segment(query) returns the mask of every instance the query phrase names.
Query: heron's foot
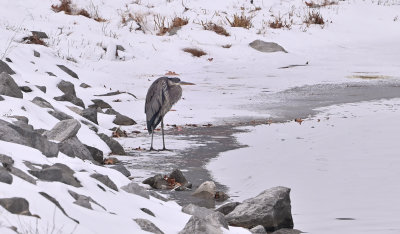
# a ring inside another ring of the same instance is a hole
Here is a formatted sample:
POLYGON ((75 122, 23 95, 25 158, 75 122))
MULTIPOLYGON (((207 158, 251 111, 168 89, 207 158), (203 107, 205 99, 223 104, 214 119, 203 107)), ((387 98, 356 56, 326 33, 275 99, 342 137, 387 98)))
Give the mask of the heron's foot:
POLYGON ((174 150, 168 149, 167 150, 164 146, 163 149, 159 150, 162 151, 168 151, 172 152, 174 150))
POLYGON ((150 147, 149 151, 158 151, 156 150, 152 147, 150 147))

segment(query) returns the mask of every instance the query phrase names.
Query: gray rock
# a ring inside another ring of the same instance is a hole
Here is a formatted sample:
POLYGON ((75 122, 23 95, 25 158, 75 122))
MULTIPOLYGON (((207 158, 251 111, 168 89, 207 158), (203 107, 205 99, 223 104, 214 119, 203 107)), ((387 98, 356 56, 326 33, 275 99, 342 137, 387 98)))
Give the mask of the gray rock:
POLYGON ((226 192, 220 191, 216 191, 214 198, 217 202, 222 202, 226 201, 229 197, 230 196, 225 193, 226 192))
POLYGON ((23 171, 17 168, 10 165, 9 164, 6 168, 10 173, 28 182, 36 185, 36 180, 23 171))
POLYGON ((172 178, 176 180, 174 181, 183 185, 189 184, 188 183, 188 182, 186 178, 184 176, 182 172, 178 169, 174 169, 172 173, 169 176, 169 178, 172 178))
POLYGON ((50 76, 57 77, 54 73, 50 72, 45 72, 50 76))
POLYGON ((161 174, 158 174, 154 176, 146 179, 146 180, 143 181, 144 184, 147 184, 151 186, 152 188, 157 189, 167 189, 168 185, 168 183, 161 174))
POLYGON ((91 121, 96 124, 98 124, 97 117, 97 109, 92 107, 90 107, 88 108, 83 110, 82 112, 82 116, 87 119, 91 121))
POLYGON ((146 219, 134 219, 135 222, 139 225, 142 230, 153 233, 158 234, 164 234, 157 226, 150 221, 146 219))
POLYGON ((84 145, 89 151, 91 154, 93 159, 100 164, 102 164, 104 159, 103 154, 104 153, 100 150, 94 147, 86 145, 84 145))
POLYGON ((304 232, 299 231, 301 230, 287 228, 284 228, 280 229, 271 233, 272 234, 299 234, 304 232))
POLYGON ((102 133, 98 134, 98 135, 108 146, 111 150, 112 154, 121 155, 126 155, 126 153, 123 148, 120 144, 120 143, 113 139, 102 133))
POLYGON ((40 194, 51 202, 55 205, 61 210, 63 214, 75 222, 79 224, 79 221, 69 216, 65 211, 61 205, 55 198, 44 192, 39 192, 39 194, 40 194))
POLYGON ((137 123, 134 120, 126 116, 121 114, 117 114, 114 120, 113 121, 114 124, 118 125, 127 126, 134 125, 137 123))
POLYGON ((107 210, 106 209, 94 200, 89 196, 82 195, 70 190, 68 190, 69 193, 75 200, 74 204, 84 207, 88 209, 92 209, 91 203, 93 203, 101 207, 105 210, 107 210))
POLYGON ((91 86, 85 83, 83 83, 79 85, 81 86, 79 87, 86 88, 90 88, 91 86))
POLYGON ((98 128, 91 122, 85 120, 81 120, 81 122, 89 127, 89 129, 97 133, 98 133, 98 128))
POLYGON ((81 127, 81 126, 80 122, 74 119, 67 119, 69 120, 64 120, 57 123, 51 130, 44 133, 43 135, 47 136, 48 139, 57 141, 61 142, 72 137, 76 136, 76 135, 81 127))
POLYGON ((274 231, 283 228, 293 228, 293 221, 291 213, 290 194, 290 189, 285 187, 273 187, 275 188, 267 189, 254 198, 247 199, 241 204, 236 207, 233 211, 226 215, 226 219, 230 225, 248 228, 252 228, 261 224, 267 231, 274 231))
POLYGON ((25 116, 14 115, 10 116, 9 117, 17 119, 19 121, 23 122, 27 124, 29 123, 29 119, 25 116))
POLYGON ((7 57, 6 59, 5 57, 6 62, 8 62, 12 63, 12 60, 11 59, 7 57))
POLYGON ((121 51, 125 51, 125 48, 121 45, 117 45, 116 48, 117 50, 121 51))
POLYGON ((58 67, 69 75, 74 78, 79 79, 78 75, 76 73, 70 69, 63 65, 57 65, 58 67))
POLYGON ((29 129, 19 127, 2 120, 0 120, 0 140, 16 143, 35 148, 42 152, 45 156, 50 157, 56 157, 59 151, 56 143, 51 142, 44 136, 35 131, 27 130, 29 129))
POLYGON ((1 95, 0 97, 0 101, 4 101, 5 100, 1 95))
POLYGON ((227 229, 228 229, 228 224, 226 220, 225 221, 225 217, 222 213, 215 211, 202 207, 197 206, 193 204, 188 204, 190 205, 187 205, 182 208, 182 212, 198 217, 202 219, 206 220, 216 226, 221 226, 227 229))
POLYGON ((21 86, 19 87, 22 92, 28 93, 34 91, 28 86, 21 86))
POLYGON ((117 115, 121 114, 112 108, 110 108, 106 110, 105 113, 105 114, 112 115, 117 115))
POLYGON ((154 191, 149 191, 150 195, 151 196, 165 202, 169 201, 169 199, 164 197, 158 193, 154 191))
POLYGON ((140 208, 140 210, 141 210, 145 213, 154 217, 155 217, 155 214, 150 210, 146 208, 140 208))
POLYGON ((90 100, 94 103, 93 106, 98 107, 100 107, 102 109, 107 108, 111 108, 111 106, 107 103, 104 101, 100 99, 92 99, 94 100, 90 100))
POLYGON ((58 110, 53 110, 55 111, 48 111, 48 113, 57 119, 61 121, 64 120, 73 119, 73 117, 65 113, 58 110))
POLYGON ((53 182, 53 181, 57 181, 63 183, 76 187, 82 187, 82 186, 78 180, 73 176, 74 172, 74 171, 69 168, 68 166, 61 164, 58 163, 53 165, 46 168, 41 169, 41 170, 37 169, 33 170, 28 170, 29 173, 41 180, 53 182))
POLYGON ((46 33, 45 32, 37 31, 31 31, 32 35, 33 36, 34 36, 41 39, 47 39, 48 37, 46 33))
POLYGON ((30 211, 29 210, 29 203, 25 198, 17 197, 14 197, 10 198, 4 198, 0 199, 0 205, 5 209, 11 213, 13 214, 22 215, 31 215, 30 211))
POLYGON ((120 172, 125 176, 127 177, 131 176, 131 173, 128 171, 124 165, 116 165, 109 167, 120 172))
POLYGON ((220 226, 207 222, 209 221, 195 216, 192 216, 187 223, 182 231, 179 232, 179 234, 195 234, 199 233, 216 234, 223 234, 223 232, 220 226))
POLYGON ((225 215, 226 215, 233 211, 236 207, 237 206, 242 203, 238 202, 231 202, 226 204, 225 204, 215 210, 219 212, 220 212, 225 215))
POLYGON ((0 154, 0 164, 1 162, 4 167, 10 166, 14 164, 14 160, 9 156, 2 154, 0 154))
POLYGON ((18 98, 23 98, 23 95, 17 84, 16 84, 14 80, 10 75, 5 72, 2 72, 0 75, 0 95, 4 95, 13 97, 18 98))
POLYGON ((16 74, 15 71, 14 71, 9 67, 7 63, 6 63, 1 60, 0 61, 0 74, 4 72, 10 75, 16 74))
POLYGON ((12 176, 4 167, 0 167, 0 182, 8 184, 12 184, 13 180, 13 178, 12 176))
POLYGON ((130 183, 126 185, 121 187, 121 189, 129 193, 135 194, 143 197, 148 199, 150 198, 149 196, 150 194, 148 190, 138 184, 134 182, 130 182, 130 183))
POLYGON ((40 57, 40 53, 38 51, 34 50, 33 53, 34 51, 34 56, 36 57, 40 57))
POLYGON ((18 121, 13 121, 13 123, 14 125, 23 129, 27 131, 35 131, 32 125, 30 125, 24 121, 20 120, 16 120, 18 121))
POLYGON ((118 191, 118 189, 114 182, 112 181, 111 180, 107 175, 103 175, 98 173, 93 173, 95 174, 91 174, 90 176, 95 179, 99 181, 108 187, 116 191, 118 191))
POLYGON ((265 234, 267 233, 265 229, 262 225, 259 225, 251 229, 250 230, 251 233, 261 233, 265 234))
POLYGON ((74 86, 74 84, 68 81, 61 80, 57 85, 57 86, 64 94, 68 94, 74 96, 76 96, 76 92, 74 86))
POLYGON ((66 101, 70 102, 75 105, 79 106, 83 108, 85 108, 84 102, 79 98, 75 96, 69 94, 65 94, 61 96, 54 97, 55 100, 60 101, 66 101))
POLYGON ((44 93, 48 92, 47 91, 47 87, 46 86, 42 86, 36 85, 35 86, 44 93))
POLYGON ((32 100, 32 104, 33 103, 43 108, 47 108, 54 109, 54 107, 46 100, 40 97, 36 97, 32 100))
POLYGON ((261 52, 270 53, 275 52, 279 52, 279 51, 287 53, 287 51, 281 46, 276 43, 272 42, 265 42, 261 40, 255 40, 249 44, 250 47, 261 52))
POLYGON ((71 157, 77 157, 83 160, 94 160, 91 153, 85 145, 75 136, 73 136, 59 143, 59 150, 63 153, 71 157))
POLYGON ((208 199, 214 199, 216 190, 215 192, 216 187, 215 183, 212 181, 205 181, 198 187, 192 195, 194 196, 203 198, 208 199))

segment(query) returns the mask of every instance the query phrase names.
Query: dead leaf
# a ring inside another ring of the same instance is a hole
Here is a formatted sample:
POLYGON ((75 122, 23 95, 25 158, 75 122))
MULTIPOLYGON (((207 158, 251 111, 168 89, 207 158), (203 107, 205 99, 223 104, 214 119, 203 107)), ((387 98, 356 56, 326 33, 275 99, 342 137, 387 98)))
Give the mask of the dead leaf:
POLYGON ((208 58, 207 60, 211 62, 212 60, 213 62, 213 58, 208 58))
POLYGON ((295 121, 296 122, 300 124, 300 126, 303 121, 301 118, 296 118, 295 121))
POLYGON ((178 76, 180 75, 173 71, 167 71, 169 72, 165 73, 165 75, 170 76, 178 76))

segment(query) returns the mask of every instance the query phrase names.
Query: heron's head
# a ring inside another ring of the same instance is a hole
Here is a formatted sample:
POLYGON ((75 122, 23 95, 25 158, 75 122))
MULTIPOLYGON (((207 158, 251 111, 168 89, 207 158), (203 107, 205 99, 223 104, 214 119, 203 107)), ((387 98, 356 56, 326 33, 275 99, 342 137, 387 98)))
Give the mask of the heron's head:
POLYGON ((172 77, 174 78, 168 78, 169 83, 172 85, 196 85, 193 83, 182 81, 178 78, 176 77, 172 77))

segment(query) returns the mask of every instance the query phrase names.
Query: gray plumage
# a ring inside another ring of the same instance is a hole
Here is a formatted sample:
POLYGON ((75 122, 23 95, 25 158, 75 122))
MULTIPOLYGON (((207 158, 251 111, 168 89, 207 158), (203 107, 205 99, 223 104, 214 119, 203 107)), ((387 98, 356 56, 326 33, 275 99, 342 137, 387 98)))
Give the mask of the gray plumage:
POLYGON ((161 77, 154 81, 148 90, 146 97, 145 108, 147 127, 149 134, 152 134, 151 149, 152 150, 153 137, 154 129, 161 123, 162 132, 163 138, 163 150, 165 150, 164 136, 163 123, 163 118, 165 115, 177 101, 181 98, 182 94, 182 89, 179 85, 193 85, 193 83, 184 82, 177 78, 161 77))

